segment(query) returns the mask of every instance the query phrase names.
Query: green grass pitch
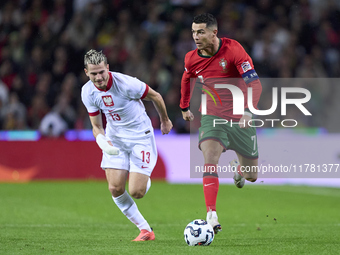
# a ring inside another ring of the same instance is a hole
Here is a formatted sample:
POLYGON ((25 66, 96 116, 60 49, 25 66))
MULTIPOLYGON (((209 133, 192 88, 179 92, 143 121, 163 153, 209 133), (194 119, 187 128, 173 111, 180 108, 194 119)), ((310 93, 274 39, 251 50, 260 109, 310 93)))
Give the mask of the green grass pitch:
POLYGON ((340 254, 340 189, 298 186, 273 186, 248 184, 241 190, 232 185, 220 185, 217 207, 220 222, 223 228, 210 246, 188 247, 184 241, 183 232, 187 223, 197 218, 206 218, 202 185, 176 185, 154 181, 148 194, 137 202, 138 207, 155 231, 156 240, 147 242, 131 242, 139 233, 138 229, 130 223, 114 204, 104 181, 70 182, 34 182, 22 184, 0 184, 0 254, 174 254, 340 254))

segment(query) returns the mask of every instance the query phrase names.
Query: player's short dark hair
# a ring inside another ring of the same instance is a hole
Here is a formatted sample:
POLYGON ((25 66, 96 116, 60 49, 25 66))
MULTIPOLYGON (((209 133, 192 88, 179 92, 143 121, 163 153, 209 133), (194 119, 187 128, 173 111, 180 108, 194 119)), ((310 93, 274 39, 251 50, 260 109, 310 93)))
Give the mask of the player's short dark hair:
POLYGON ((204 14, 200 14, 194 17, 193 22, 194 23, 198 24, 202 24, 202 23, 206 24, 206 27, 210 27, 215 26, 217 27, 217 21, 215 17, 212 14, 208 13, 202 13, 204 14))

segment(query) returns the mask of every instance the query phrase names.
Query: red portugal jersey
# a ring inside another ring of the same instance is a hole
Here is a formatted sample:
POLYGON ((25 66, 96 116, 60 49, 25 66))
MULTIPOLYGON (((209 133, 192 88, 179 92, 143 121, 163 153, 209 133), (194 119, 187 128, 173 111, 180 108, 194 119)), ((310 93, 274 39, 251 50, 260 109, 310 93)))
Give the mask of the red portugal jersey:
POLYGON ((214 84, 231 84, 236 86, 243 92, 244 98, 244 109, 248 109, 247 98, 247 88, 251 86, 253 94, 253 105, 256 109, 261 94, 262 88, 259 78, 254 69, 252 60, 241 45, 237 41, 226 38, 220 38, 220 47, 214 56, 204 56, 199 53, 197 49, 187 53, 185 57, 185 70, 182 77, 181 86, 181 97, 180 106, 183 110, 189 107, 190 99, 190 95, 195 86, 198 82, 202 84, 202 91, 206 94, 207 102, 207 115, 214 115, 229 120, 238 121, 243 115, 233 115, 233 97, 230 90, 225 88, 215 88, 214 84))

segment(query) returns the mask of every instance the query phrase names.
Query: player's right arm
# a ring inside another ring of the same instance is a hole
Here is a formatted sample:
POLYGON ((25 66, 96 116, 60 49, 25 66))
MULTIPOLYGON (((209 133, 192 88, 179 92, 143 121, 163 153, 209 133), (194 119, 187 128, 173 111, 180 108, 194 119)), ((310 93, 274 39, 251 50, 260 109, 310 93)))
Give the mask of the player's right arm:
POLYGON ((88 83, 83 86, 81 93, 81 99, 89 114, 90 120, 92 127, 93 134, 99 147, 105 152, 111 155, 118 155, 119 153, 119 149, 114 147, 113 146, 111 142, 106 138, 102 120, 101 112, 98 106, 95 105, 90 95, 91 93, 90 88, 93 87, 88 85, 92 83, 88 83))
MULTIPOLYGON (((181 85, 181 93, 180 106, 182 113, 183 119, 187 121, 192 121, 194 118, 194 116, 189 109, 190 103, 190 93, 191 95, 190 81, 191 75, 188 69, 187 70, 186 66, 182 76, 181 85)), ((187 55, 185 58, 185 64, 187 61, 187 55)))
POLYGON ((96 114, 98 115, 92 116, 90 114, 90 120, 92 127, 93 134, 95 138, 100 134, 104 135, 105 137, 105 133, 104 128, 102 122, 102 118, 101 114, 96 114))
POLYGON ((119 153, 119 149, 113 146, 111 142, 111 141, 106 138, 102 120, 102 118, 101 114, 96 114, 98 115, 92 116, 90 114, 90 119, 92 127, 93 134, 96 139, 96 141, 98 145, 102 150, 110 155, 118 155, 119 153))

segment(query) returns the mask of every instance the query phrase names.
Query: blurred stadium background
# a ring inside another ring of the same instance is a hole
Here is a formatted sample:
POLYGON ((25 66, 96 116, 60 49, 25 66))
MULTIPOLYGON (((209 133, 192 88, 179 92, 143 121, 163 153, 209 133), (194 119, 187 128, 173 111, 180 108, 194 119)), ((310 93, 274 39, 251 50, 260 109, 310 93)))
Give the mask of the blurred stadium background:
MULTIPOLYGON (((257 72, 261 78, 284 79, 288 78, 321 79, 320 83, 312 88, 312 99, 309 103, 315 113, 315 118, 299 118, 300 133, 318 137, 315 143, 331 136, 334 143, 339 139, 340 89, 339 85, 340 67, 340 2, 335 0, 284 0, 280 1, 260 0, 221 1, 215 0, 151 0, 147 1, 127 0, 50 0, 2 0, 0 5, 0 181, 7 181, 56 178, 103 178, 103 173, 99 170, 100 152, 93 141, 88 115, 80 99, 81 86, 88 80, 83 71, 83 57, 85 52, 92 48, 103 51, 108 57, 109 69, 138 77, 163 95, 174 129, 169 138, 157 138, 161 158, 155 170, 155 177, 164 178, 175 169, 188 167, 185 162, 188 156, 190 124, 183 121, 179 107, 180 89, 184 55, 195 47, 191 35, 192 17, 203 12, 210 12, 217 17, 219 25, 219 37, 229 37, 240 42, 252 58, 257 72), (79 174, 79 161, 83 164, 81 168, 92 168, 88 174, 79 174), (179 167, 172 162, 178 155, 182 156, 179 167), (163 156, 172 153, 172 149, 178 153, 173 156, 163 156), (82 151, 82 156, 76 156, 75 151, 82 151), (94 158, 84 156, 90 153, 94 158)), ((260 107, 267 109, 271 102, 271 87, 277 85, 267 82, 261 97, 260 107)), ((323 147, 330 147, 327 152, 321 148, 321 152, 330 154, 333 161, 323 163, 339 163, 338 144, 323 147)), ((158 115, 152 105, 145 103, 155 129, 159 128, 158 115)), ((261 136, 267 134, 259 128, 259 144, 261 136)), ((172 176, 174 181, 182 181, 172 176)))

